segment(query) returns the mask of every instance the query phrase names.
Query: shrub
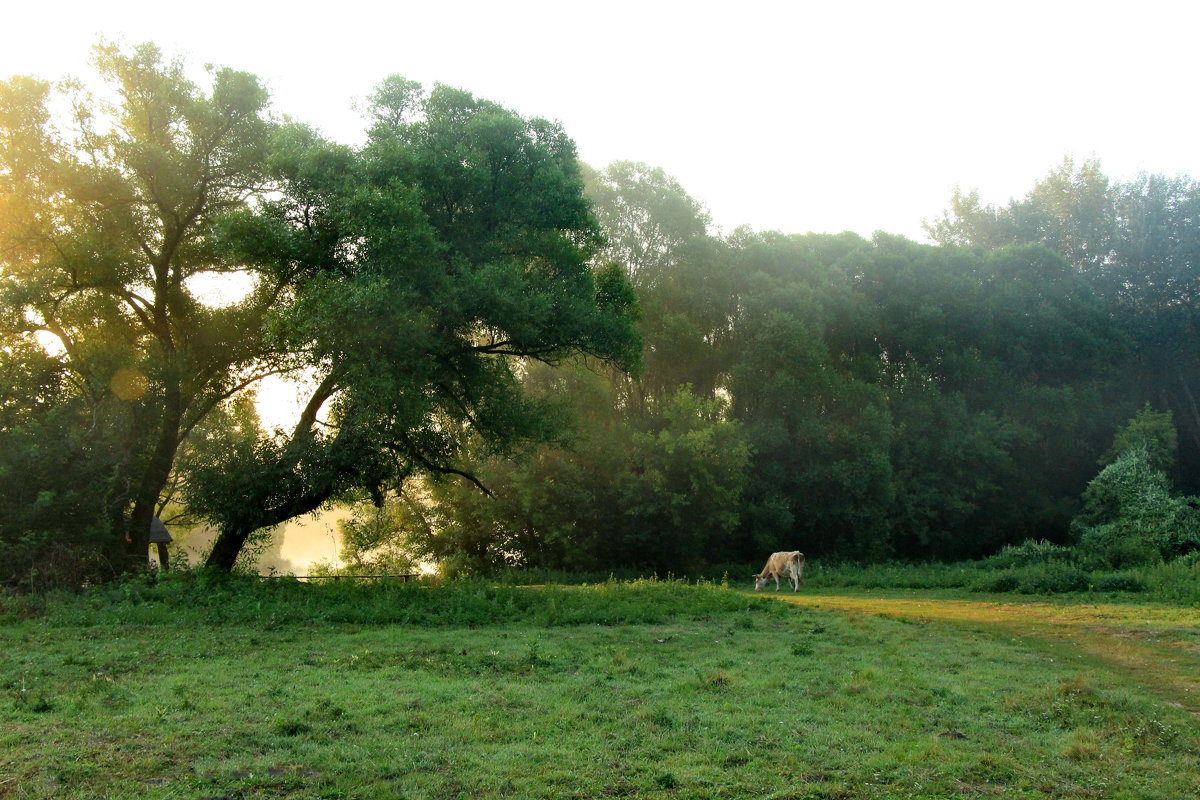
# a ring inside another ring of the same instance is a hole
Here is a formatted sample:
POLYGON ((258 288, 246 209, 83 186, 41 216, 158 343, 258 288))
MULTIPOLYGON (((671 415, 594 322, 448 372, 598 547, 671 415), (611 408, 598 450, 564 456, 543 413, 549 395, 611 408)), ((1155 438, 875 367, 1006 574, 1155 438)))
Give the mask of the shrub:
POLYGON ((1144 449, 1135 448, 1127 452, 1100 472, 1089 484, 1083 495, 1083 510, 1072 524, 1080 554, 1087 564, 1095 567, 1122 568, 1145 565, 1172 558, 1200 549, 1200 513, 1193 499, 1172 495, 1167 475, 1153 466, 1151 455, 1144 449))
POLYGON ((1100 575, 1096 576, 1093 583, 1093 589, 1098 592, 1142 592, 1147 588, 1144 581, 1136 575, 1130 572, 1120 572, 1100 575))
POLYGON ((1021 582, 1014 569, 994 572, 985 572, 975 583, 970 586, 970 590, 974 592, 990 592, 1003 593, 1016 591, 1021 582))
POLYGON ((1063 561, 1041 565, 1034 565, 1018 571, 1019 579, 1018 592, 1028 594, 1049 594, 1088 591, 1091 586, 1090 576, 1077 566, 1063 561))
POLYGON ((1187 605, 1200 605, 1200 553, 1194 552, 1167 563, 1137 571, 1137 575, 1145 582, 1148 595, 1155 599, 1187 605))
POLYGON ((1084 566, 1096 570, 1124 569, 1161 563, 1163 559, 1159 546, 1146 535, 1146 531, 1129 520, 1082 529, 1078 546, 1079 559, 1084 566))
POLYGON ((986 572, 969 588, 975 592, 1018 592, 1024 594, 1048 594, 1078 592, 1090 590, 1091 582, 1089 575, 1077 566, 1065 561, 1058 561, 993 572, 986 572))
POLYGON ((1069 560, 1072 555, 1071 548, 1044 540, 1027 540, 1018 545, 1007 545, 998 553, 985 560, 985 564, 990 567, 1004 569, 1029 566, 1035 564, 1041 564, 1058 560, 1069 560))

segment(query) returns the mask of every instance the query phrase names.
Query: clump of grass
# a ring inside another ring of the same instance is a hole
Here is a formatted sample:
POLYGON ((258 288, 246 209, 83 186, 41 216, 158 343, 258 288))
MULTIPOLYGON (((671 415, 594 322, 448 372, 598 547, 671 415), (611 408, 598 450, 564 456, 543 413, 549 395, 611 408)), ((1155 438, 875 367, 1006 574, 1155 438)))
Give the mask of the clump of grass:
POLYGON ((813 647, 810 641, 802 640, 792 644, 790 649, 793 656, 807 656, 813 654, 813 647))
POLYGON ((1014 759, 1003 754, 987 752, 981 755, 967 769, 964 774, 965 778, 971 781, 982 781, 986 783, 999 783, 1004 784, 1012 782, 1021 774, 1021 767, 1014 759))
POLYGON ((735 683, 735 676, 726 670, 718 669, 700 674, 700 683, 702 687, 710 691, 714 691, 719 692, 727 689, 735 683))
POLYGON ((310 732, 313 727, 304 720, 290 716, 274 717, 269 726, 270 730, 278 735, 291 737, 310 732))
POLYGON ((1063 757, 1070 761, 1077 762, 1087 762, 1096 761, 1102 758, 1102 742, 1096 731, 1084 728, 1071 732, 1063 749, 1063 757))
POLYGON ((1068 698, 1084 698, 1090 700, 1095 697, 1095 691, 1089 684, 1085 676, 1081 674, 1076 674, 1062 681, 1057 688, 1057 692, 1060 696, 1068 698))
POLYGON ((673 730, 678 726, 678 722, 671 712, 664 708, 660 707, 652 710, 644 710, 638 713, 638 717, 645 722, 661 730, 673 730))
POLYGON ((670 772, 664 772, 656 776, 655 783, 659 788, 670 790, 679 787, 679 780, 670 772))

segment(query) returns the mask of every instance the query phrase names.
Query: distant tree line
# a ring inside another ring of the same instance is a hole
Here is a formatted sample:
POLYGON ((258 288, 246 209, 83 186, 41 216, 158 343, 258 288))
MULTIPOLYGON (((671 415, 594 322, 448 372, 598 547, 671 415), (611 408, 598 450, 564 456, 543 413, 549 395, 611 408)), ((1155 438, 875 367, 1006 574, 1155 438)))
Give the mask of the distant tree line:
MULTIPOLYGON (((1021 200, 986 208, 975 195, 956 194, 946 215, 927 226, 935 246, 888 235, 787 235, 740 230, 715 236, 700 204, 660 169, 623 162, 589 174, 588 192, 608 239, 604 255, 625 265, 640 303, 644 366, 636 378, 578 363, 572 368, 530 371, 524 379, 529 392, 563 402, 577 422, 574 440, 541 448, 525 460, 478 459, 471 468, 496 494, 487 498, 458 482, 434 482, 393 501, 389 525, 422 556, 476 570, 512 564, 568 569, 659 568, 753 560, 782 547, 844 558, 963 559, 983 556, 1027 540, 1072 544, 1122 515, 1096 509, 1096 488, 1141 453, 1114 458, 1114 435, 1141 411, 1180 439, 1128 493, 1157 502, 1157 528, 1129 517, 1103 530, 1135 549, 1154 537, 1176 536, 1175 545, 1148 548, 1168 558, 1200 545, 1191 526, 1196 504, 1184 495, 1200 488, 1200 421, 1193 388, 1200 376, 1197 292, 1200 270, 1200 186, 1189 179, 1142 176, 1128 183, 1108 182, 1095 162, 1063 162, 1021 200)), ((1114 566, 1127 562, 1111 544, 1094 547, 1114 566)))
MULTIPOLYGON (((338 503, 356 507, 345 529, 346 557, 358 565, 432 559, 455 571, 519 565, 564 569, 667 568, 755 559, 778 548, 853 559, 978 557, 1028 539, 1109 542, 1149 520, 1186 518, 1200 482, 1200 412, 1192 387, 1200 373, 1197 319, 1200 187, 1188 179, 1152 176, 1111 184, 1094 162, 1064 162, 1022 200, 992 208, 961 192, 929 230, 934 246, 889 236, 714 232, 702 205, 661 169, 627 162, 589 170, 562 129, 454 89, 388 78, 371 98, 368 142, 356 149, 329 142, 302 124, 274 122, 255 76, 217 69, 199 86, 149 44, 129 51, 102 45, 95 60, 108 94, 17 77, 0 86, 0 583, 23 585, 93 581, 144 565, 150 518, 174 510, 182 524, 210 523, 220 531, 208 564, 225 570, 279 522, 338 503), (310 389, 292 430, 264 431, 254 412, 253 387, 267 374, 305 376, 310 389), (1137 461, 1154 446, 1114 448, 1114 433, 1151 429, 1160 443, 1179 426, 1167 460, 1137 461), (202 281, 245 275, 249 292, 221 306, 200 300, 202 281), (1141 502, 1102 502, 1103 474, 1133 476, 1141 502), (73 109, 65 120, 50 114, 57 94, 73 109)), ((1157 548, 1165 558, 1191 548, 1187 536, 1157 548)))

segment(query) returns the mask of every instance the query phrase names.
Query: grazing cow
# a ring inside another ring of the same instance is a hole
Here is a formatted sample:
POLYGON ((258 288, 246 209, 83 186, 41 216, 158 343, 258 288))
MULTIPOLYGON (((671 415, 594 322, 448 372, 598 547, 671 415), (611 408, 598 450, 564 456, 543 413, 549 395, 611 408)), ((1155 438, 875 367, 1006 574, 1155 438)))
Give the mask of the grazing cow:
POLYGON ((786 575, 793 586, 793 591, 797 591, 804 568, 804 555, 798 551, 776 552, 770 556, 764 568, 755 578, 755 590, 758 591, 764 588, 769 580, 774 578, 777 591, 779 588, 779 579, 781 575, 786 575))

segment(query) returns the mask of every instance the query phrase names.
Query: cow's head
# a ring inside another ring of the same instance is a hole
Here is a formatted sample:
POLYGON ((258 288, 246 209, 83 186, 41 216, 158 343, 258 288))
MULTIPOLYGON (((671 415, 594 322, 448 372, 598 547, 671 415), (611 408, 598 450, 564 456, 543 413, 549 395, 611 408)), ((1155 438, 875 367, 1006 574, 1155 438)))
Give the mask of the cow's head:
POLYGON ((769 577, 762 575, 755 575, 755 591, 759 591, 763 589, 766 585, 769 580, 769 577))

